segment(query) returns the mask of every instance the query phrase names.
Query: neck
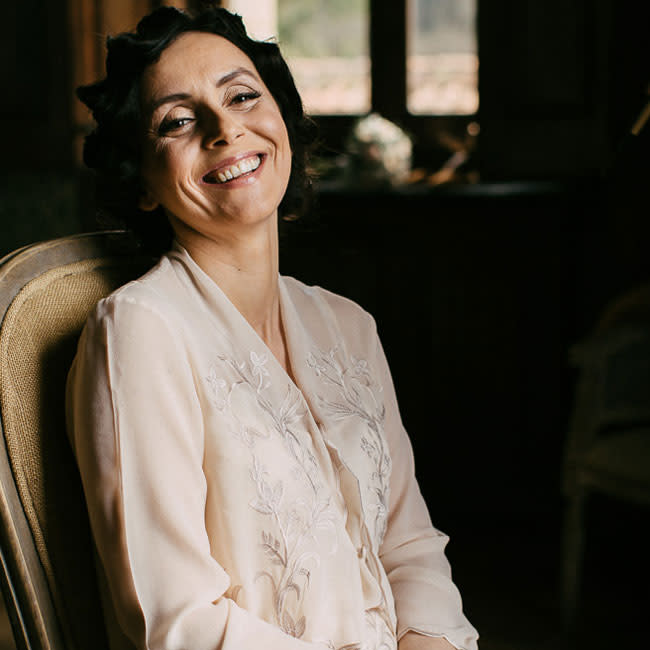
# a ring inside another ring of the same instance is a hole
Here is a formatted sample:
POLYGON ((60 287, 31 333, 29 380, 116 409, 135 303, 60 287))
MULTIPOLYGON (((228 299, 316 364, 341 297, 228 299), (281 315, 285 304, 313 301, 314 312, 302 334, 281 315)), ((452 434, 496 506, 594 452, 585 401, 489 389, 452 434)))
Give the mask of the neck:
POLYGON ((284 339, 280 316, 278 273, 279 269, 277 225, 273 222, 267 227, 254 229, 227 239, 208 238, 193 232, 176 228, 176 238, 196 262, 219 286, 238 310, 284 365, 284 339))

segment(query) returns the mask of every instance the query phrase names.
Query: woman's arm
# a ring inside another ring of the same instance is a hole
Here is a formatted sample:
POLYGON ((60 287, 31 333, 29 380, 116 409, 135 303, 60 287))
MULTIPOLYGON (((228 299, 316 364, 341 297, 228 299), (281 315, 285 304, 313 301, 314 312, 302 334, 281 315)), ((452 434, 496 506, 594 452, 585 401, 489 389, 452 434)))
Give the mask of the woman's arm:
POLYGON ((138 649, 163 650, 240 650, 261 648, 279 650, 313 650, 322 647, 295 639, 237 606, 225 594, 231 583, 228 575, 212 556, 205 526, 206 482, 203 471, 203 419, 189 362, 178 332, 157 312, 129 300, 109 299, 102 302, 83 333, 68 384, 68 413, 70 434, 83 481, 92 529, 120 626, 138 649))
POLYGON ((478 634, 463 614, 460 595, 451 578, 451 570, 444 551, 449 538, 432 526, 428 511, 415 477, 413 453, 409 438, 401 422, 392 380, 382 347, 377 338, 377 363, 383 388, 386 412, 385 429, 392 460, 389 507, 387 528, 379 553, 391 586, 395 602, 398 623, 397 632, 401 650, 436 650, 450 647, 462 650, 476 650, 478 634))

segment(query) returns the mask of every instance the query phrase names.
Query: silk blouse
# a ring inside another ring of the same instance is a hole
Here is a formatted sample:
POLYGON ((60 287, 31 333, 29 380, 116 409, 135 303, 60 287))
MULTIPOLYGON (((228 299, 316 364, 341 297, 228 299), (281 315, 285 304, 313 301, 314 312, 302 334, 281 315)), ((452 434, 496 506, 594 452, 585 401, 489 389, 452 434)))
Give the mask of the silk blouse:
POLYGON ((84 329, 68 379, 67 396, 68 431, 81 473, 97 554, 107 619, 117 621, 120 632, 111 636, 111 647, 159 650, 393 650, 407 630, 445 638, 460 650, 476 650, 477 634, 465 617, 444 551, 448 538, 433 527, 415 478, 411 445, 400 419, 394 389, 372 317, 350 300, 280 275, 280 305, 293 381, 227 296, 177 244, 150 272, 100 301, 84 329))

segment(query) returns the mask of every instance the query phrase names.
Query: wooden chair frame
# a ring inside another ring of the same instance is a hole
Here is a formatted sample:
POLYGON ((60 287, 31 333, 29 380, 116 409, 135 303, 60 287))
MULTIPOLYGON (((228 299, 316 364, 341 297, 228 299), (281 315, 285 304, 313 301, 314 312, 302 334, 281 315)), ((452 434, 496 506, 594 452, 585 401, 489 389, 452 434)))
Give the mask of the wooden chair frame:
MULTIPOLYGON (((44 556, 42 540, 39 548, 34 520, 29 511, 29 498, 17 477, 16 459, 12 457, 11 446, 7 444, 5 400, 7 386, 4 371, 0 369, 0 528, 0 583, 18 650, 85 650, 81 637, 71 633, 72 628, 66 619, 66 604, 60 602, 58 590, 51 573, 46 570, 51 558, 44 556)), ((31 281, 52 270, 82 261, 98 260, 98 274, 105 268, 120 269, 124 281, 138 276, 151 265, 153 258, 144 254, 136 248, 127 234, 121 231, 107 231, 72 236, 23 247, 0 260, 0 341, 9 310, 16 299, 31 281)), ((99 637, 93 648, 107 648, 107 640, 99 637)), ((84 500, 79 481, 79 498, 84 500)), ((63 395, 63 385, 55 388, 63 395)), ((98 602, 96 608, 101 611, 98 602)))

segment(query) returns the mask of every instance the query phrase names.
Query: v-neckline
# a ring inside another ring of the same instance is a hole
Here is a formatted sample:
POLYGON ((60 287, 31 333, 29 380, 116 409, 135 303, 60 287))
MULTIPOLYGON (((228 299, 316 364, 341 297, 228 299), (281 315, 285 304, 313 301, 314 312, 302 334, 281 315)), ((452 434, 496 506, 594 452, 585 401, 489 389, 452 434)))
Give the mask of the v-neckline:
MULTIPOLYGON (((256 340, 260 348, 277 368, 291 387, 301 395, 313 418, 312 407, 306 399, 296 372, 297 356, 296 346, 298 341, 293 341, 292 328, 287 322, 291 317, 286 314, 290 310, 284 303, 290 300, 282 274, 277 275, 280 326, 282 327, 284 335, 284 342, 290 371, 284 367, 264 340, 239 310, 221 287, 196 261, 180 243, 174 241, 171 253, 177 253, 190 268, 190 275, 194 274, 201 283, 208 289, 222 297, 229 310, 243 325, 256 340)), ((298 335, 294 329, 294 335, 298 335)))

